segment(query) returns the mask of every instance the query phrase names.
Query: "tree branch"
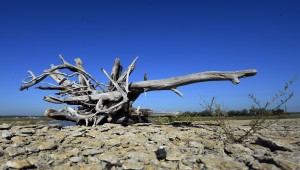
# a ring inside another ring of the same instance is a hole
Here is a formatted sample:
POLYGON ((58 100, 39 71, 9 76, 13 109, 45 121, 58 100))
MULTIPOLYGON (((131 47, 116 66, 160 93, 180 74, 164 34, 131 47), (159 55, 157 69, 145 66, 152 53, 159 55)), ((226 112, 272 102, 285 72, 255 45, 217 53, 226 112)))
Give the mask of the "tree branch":
POLYGON ((240 82, 239 79, 242 78, 253 76, 257 74, 257 71, 253 69, 249 70, 244 70, 229 72, 211 71, 207 72, 203 72, 181 76, 166 79, 156 80, 151 80, 136 82, 131 83, 129 87, 130 90, 139 91, 144 91, 144 89, 147 89, 147 91, 160 90, 169 90, 174 89, 177 87, 186 85, 194 83, 210 81, 224 81, 228 80, 234 82, 232 83, 237 84, 240 82))
POLYGON ((63 62, 63 64, 55 66, 53 66, 49 69, 44 71, 44 73, 37 77, 33 76, 33 75, 32 71, 30 74, 31 74, 30 78, 32 78, 32 80, 28 82, 24 83, 26 84, 20 87, 20 89, 21 91, 25 89, 27 89, 32 86, 38 83, 44 79, 48 76, 51 75, 56 72, 56 70, 64 69, 68 69, 73 72, 77 72, 88 78, 89 78, 95 82, 101 89, 102 91, 105 90, 101 87, 102 83, 99 83, 97 80, 84 70, 75 66, 70 64, 63 59, 61 55, 60 56, 60 57, 63 62))
MULTIPOLYGON (((120 73, 122 70, 122 68, 120 64, 120 59, 118 58, 116 58, 111 72, 110 77, 112 80, 117 81, 120 75, 120 73)), ((112 87, 108 87, 108 91, 112 90, 114 88, 112 87)), ((111 86, 112 86, 112 81, 111 83, 110 79, 108 85, 111 86)))
POLYGON ((86 124, 87 127, 89 123, 90 122, 94 120, 90 119, 90 115, 82 115, 78 114, 78 112, 70 107, 66 106, 65 107, 58 111, 55 111, 57 110, 51 108, 46 110, 44 115, 47 117, 54 119, 61 120, 66 120, 75 122, 79 123, 82 120, 84 120, 86 124))

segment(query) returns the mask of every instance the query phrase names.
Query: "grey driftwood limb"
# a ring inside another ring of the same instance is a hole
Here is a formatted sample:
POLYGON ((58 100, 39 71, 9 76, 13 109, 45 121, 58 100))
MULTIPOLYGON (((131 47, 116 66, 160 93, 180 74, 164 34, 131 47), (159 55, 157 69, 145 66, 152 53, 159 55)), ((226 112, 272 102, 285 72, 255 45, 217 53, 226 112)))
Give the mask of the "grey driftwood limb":
POLYGON ((108 77, 108 84, 100 83, 84 69, 82 61, 80 58, 75 59, 75 65, 68 63, 60 54, 60 58, 63 63, 57 66, 51 65, 51 69, 45 70, 43 74, 36 76, 33 72, 29 71, 30 75, 27 79, 23 80, 23 84, 19 90, 27 89, 42 82, 45 78, 50 77, 59 85, 47 84, 50 86, 38 86, 37 89, 44 90, 57 90, 56 96, 45 96, 44 100, 48 102, 58 104, 79 105, 76 109, 67 106, 59 110, 51 109, 45 110, 45 116, 55 119, 73 121, 79 124, 91 125, 95 126, 106 122, 115 123, 148 123, 147 119, 140 110, 132 107, 133 102, 143 93, 147 91, 162 90, 171 90, 181 97, 184 96, 177 88, 188 84, 211 81, 230 81, 236 84, 240 83, 240 79, 256 75, 257 71, 253 69, 234 71, 212 71, 196 73, 187 75, 157 80, 148 80, 146 73, 144 76, 144 81, 134 82, 129 83, 129 79, 130 75, 135 68, 135 63, 138 59, 137 56, 122 74, 123 68, 118 57, 115 61, 109 75, 102 67, 102 72, 108 77), (72 73, 67 74, 60 71, 67 69, 72 73), (77 77, 77 81, 71 80, 77 77))

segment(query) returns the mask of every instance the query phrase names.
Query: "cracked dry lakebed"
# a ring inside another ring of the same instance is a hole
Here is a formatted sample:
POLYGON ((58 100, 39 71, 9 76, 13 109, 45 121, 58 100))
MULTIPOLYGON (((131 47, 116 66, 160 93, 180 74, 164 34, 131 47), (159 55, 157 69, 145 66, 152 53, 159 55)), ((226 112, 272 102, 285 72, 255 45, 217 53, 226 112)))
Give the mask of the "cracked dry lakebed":
MULTIPOLYGON (((253 169, 275 169, 300 170, 300 119, 284 119, 273 124, 270 128, 261 130, 242 143, 234 143, 226 142, 226 136, 221 133, 221 128, 211 122, 200 122, 187 126, 180 125, 176 126, 172 125, 138 124, 126 126, 115 124, 105 124, 97 127, 73 126, 64 127, 56 124, 43 125, 39 124, 35 125, 26 125, 22 126, 5 124, 0 124, 0 169, 92 169, 154 169, 253 169)), ((236 126, 235 131, 237 134, 248 128, 246 121, 231 121, 232 125, 236 126)))

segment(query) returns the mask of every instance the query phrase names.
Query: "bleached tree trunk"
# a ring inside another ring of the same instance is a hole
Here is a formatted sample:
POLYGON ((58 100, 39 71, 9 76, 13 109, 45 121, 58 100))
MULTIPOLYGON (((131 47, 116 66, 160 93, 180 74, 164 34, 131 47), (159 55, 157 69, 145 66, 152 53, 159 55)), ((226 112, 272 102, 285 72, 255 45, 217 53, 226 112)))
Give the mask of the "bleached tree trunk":
POLYGON ((110 75, 102 68, 102 72, 106 75, 109 81, 107 85, 98 82, 97 80, 84 70, 82 62, 79 58, 75 59, 75 65, 72 65, 65 61, 61 55, 60 57, 63 63, 63 64, 55 66, 52 65, 50 69, 45 70, 43 74, 36 76, 30 71, 29 81, 23 81, 24 85, 20 87, 21 91, 39 83, 49 76, 59 85, 55 86, 39 86, 35 88, 43 90, 59 90, 56 95, 68 97, 44 96, 45 101, 58 104, 78 105, 80 106, 76 109, 67 106, 62 109, 57 111, 53 109, 46 110, 45 115, 52 118, 56 119, 74 121, 79 124, 92 125, 98 125, 106 122, 117 123, 126 123, 149 122, 137 109, 132 108, 132 104, 139 96, 141 94, 147 91, 162 90, 171 90, 183 98, 183 94, 176 88, 178 87, 194 83, 210 81, 230 81, 236 84, 240 83, 239 79, 256 75, 257 71, 253 69, 247 70, 220 72, 222 71, 210 71, 197 73, 181 76, 158 80, 147 80, 147 76, 145 72, 143 81, 129 83, 129 77, 134 69, 137 58, 128 66, 126 70, 122 73, 123 68, 118 57, 115 61, 110 75), (71 74, 64 74, 58 70, 67 69, 74 73, 71 74), (77 75, 78 82, 71 82, 70 78, 77 75))

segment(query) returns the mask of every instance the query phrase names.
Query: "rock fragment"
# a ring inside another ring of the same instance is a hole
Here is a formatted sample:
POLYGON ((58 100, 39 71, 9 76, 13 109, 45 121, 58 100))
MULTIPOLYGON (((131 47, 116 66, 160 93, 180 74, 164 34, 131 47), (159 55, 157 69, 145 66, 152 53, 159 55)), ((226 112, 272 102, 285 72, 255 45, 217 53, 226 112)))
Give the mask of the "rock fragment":
POLYGON ((58 145, 54 143, 50 142, 45 142, 41 143, 38 147, 38 148, 40 151, 47 150, 52 150, 58 148, 58 145))
POLYGON ((11 160, 13 161, 8 161, 6 164, 6 165, 8 168, 23 169, 31 168, 35 168, 35 166, 28 161, 26 160, 11 160))
POLYGON ((166 159, 167 155, 166 148, 165 146, 160 146, 155 152, 156 156, 158 160, 162 160, 166 159))
POLYGON ((98 149, 86 149, 88 150, 84 150, 82 153, 82 155, 87 156, 91 155, 91 156, 99 154, 104 152, 102 151, 104 150, 98 149))
POLYGON ((130 160, 126 160, 122 165, 122 168, 125 170, 133 170, 131 169, 139 170, 144 168, 144 163, 140 162, 139 163, 137 159, 128 159, 130 160))
POLYGON ((12 147, 7 147, 5 151, 7 152, 9 156, 13 157, 25 154, 26 153, 25 149, 21 147, 22 148, 12 147))
POLYGON ((268 148, 273 152, 278 150, 281 151, 292 151, 291 148, 288 147, 283 145, 282 143, 274 141, 270 139, 260 136, 258 136, 255 142, 257 144, 268 148))
POLYGON ((11 131, 7 130, 3 130, 1 136, 2 138, 10 140, 14 135, 15 137, 15 133, 11 131))
POLYGON ((4 123, 5 124, 0 124, 0 130, 7 130, 11 129, 12 125, 4 123))

